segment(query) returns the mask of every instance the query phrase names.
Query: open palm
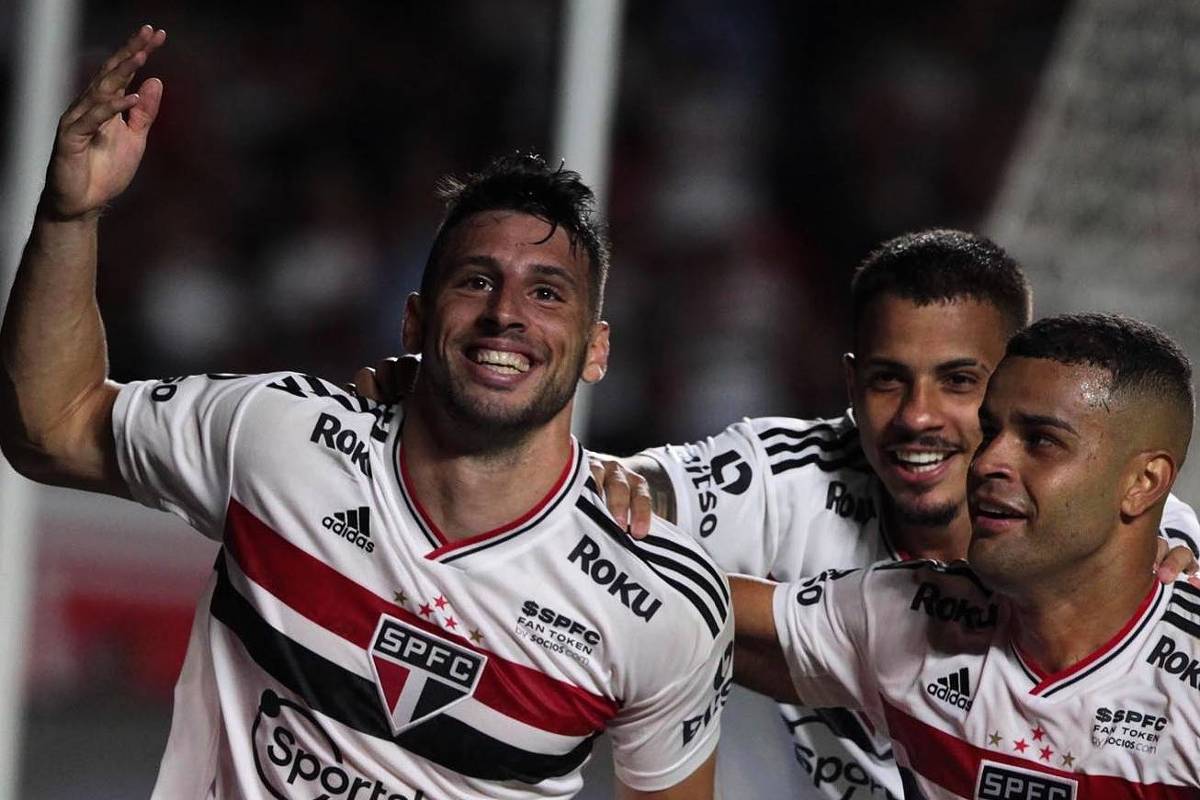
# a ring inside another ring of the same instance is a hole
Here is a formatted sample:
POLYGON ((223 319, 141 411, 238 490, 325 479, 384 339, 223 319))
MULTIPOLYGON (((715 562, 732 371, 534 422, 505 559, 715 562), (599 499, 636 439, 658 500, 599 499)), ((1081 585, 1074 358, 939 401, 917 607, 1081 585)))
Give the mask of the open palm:
POLYGON ((144 81, 136 94, 126 94, 126 89, 136 72, 165 40, 165 32, 146 26, 141 27, 126 44, 106 61, 92 81, 60 119, 54 150, 48 172, 42 211, 60 219, 78 218, 98 211, 127 187, 136 172, 144 152, 149 129, 157 115, 163 92, 162 82, 155 78, 144 81))

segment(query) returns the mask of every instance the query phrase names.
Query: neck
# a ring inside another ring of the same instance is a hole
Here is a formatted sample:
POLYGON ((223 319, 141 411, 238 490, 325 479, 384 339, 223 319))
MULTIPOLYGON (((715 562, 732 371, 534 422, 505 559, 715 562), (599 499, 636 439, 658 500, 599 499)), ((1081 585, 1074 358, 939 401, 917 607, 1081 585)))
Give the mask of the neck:
POLYGON ((1082 560, 1066 571, 1011 592, 1005 591, 1012 603, 1015 622, 1015 638, 1019 648, 1043 670, 1056 673, 1080 662, 1112 640, 1130 620, 1145 600, 1156 580, 1152 570, 1154 541, 1150 539, 1148 553, 1133 559, 1095 557, 1082 560))
POLYGON ((479 431, 447 417, 442 407, 418 389, 406 410, 403 432, 403 455, 410 487, 433 522, 449 541, 461 540, 505 525, 529 511, 552 490, 571 456, 570 418, 573 401, 548 423, 536 429, 499 440, 493 435, 489 446, 486 430, 479 431))
POLYGON ((922 525, 900 519, 889 502, 886 507, 888 535, 894 546, 904 555, 911 558, 931 559, 948 562, 965 558, 971 534, 971 526, 965 502, 958 510, 955 516, 948 524, 934 525, 922 525))

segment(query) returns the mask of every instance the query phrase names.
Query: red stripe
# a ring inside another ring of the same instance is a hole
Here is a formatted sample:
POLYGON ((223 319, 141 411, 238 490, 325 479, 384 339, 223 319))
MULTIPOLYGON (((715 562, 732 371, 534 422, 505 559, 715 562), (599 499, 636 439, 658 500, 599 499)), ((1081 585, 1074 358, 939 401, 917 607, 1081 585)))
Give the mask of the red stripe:
POLYGON ((387 601, 290 543, 236 501, 231 500, 227 517, 225 545, 247 577, 301 615, 366 650, 381 614, 388 614, 420 628, 453 640, 462 646, 487 655, 489 660, 473 697, 501 713, 535 727, 565 736, 586 736, 603 729, 618 711, 615 701, 551 677, 525 665, 508 661, 387 601))
POLYGON ((424 556, 429 559, 435 559, 454 550, 474 544, 504 533, 518 527, 536 516, 561 490, 571 472, 571 468, 575 461, 575 447, 572 442, 570 454, 561 474, 547 494, 527 512, 511 522, 464 539, 451 540, 440 530, 418 498, 412 486, 404 450, 401 446, 399 457, 401 478, 405 485, 404 487, 421 519, 442 545, 424 556))
POLYGON ((1075 780, 1078 785, 1077 797, 1116 800, 1120 798, 1139 798, 1143 800, 1195 800, 1200 794, 1196 789, 1159 783, 1145 784, 1115 776, 1089 775, 1061 770, 1040 762, 978 747, 918 720, 883 700, 883 706, 891 738, 904 747, 909 763, 909 767, 926 779, 964 798, 974 797, 975 785, 983 759, 1037 772, 1051 776, 1075 780))
POLYGON ((1054 684, 1067 678, 1083 670, 1119 645, 1146 613, 1162 585, 1155 581, 1146 597, 1122 629, 1096 650, 1081 660, 1054 673, 1049 673, 1045 670, 1020 648, 1015 636, 1012 643, 1018 655, 1024 663, 1039 679, 1039 683, 1030 690, 1031 694, 1038 695, 1054 684))

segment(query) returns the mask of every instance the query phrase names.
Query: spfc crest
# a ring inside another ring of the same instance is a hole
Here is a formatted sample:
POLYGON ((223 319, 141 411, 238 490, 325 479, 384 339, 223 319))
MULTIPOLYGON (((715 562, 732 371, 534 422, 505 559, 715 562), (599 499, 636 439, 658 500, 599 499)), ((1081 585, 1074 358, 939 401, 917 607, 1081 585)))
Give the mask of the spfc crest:
POLYGON ((487 660, 486 656, 435 634, 383 614, 373 636, 370 655, 377 686, 394 734, 399 733, 428 719, 471 696, 475 690, 487 660))

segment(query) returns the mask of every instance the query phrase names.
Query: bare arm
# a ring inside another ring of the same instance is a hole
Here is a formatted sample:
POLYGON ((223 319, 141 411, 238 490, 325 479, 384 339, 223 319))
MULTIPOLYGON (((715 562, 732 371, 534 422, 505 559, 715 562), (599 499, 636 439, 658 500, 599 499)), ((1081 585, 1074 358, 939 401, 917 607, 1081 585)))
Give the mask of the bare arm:
POLYGON ((674 786, 659 791, 643 791, 633 789, 617 781, 617 800, 712 800, 714 793, 716 754, 715 750, 690 776, 674 786))
POLYGON ((795 690, 779 640, 774 617, 773 603, 775 583, 745 576, 729 575, 736 625, 734 667, 734 678, 736 682, 754 691, 784 702, 801 702, 795 690))
POLYGON ((113 54, 60 120, 46 182, 32 232, 24 252, 0 332, 0 448, 18 471, 36 480, 128 496, 116 465, 110 415, 118 387, 107 379, 106 344, 95 292, 98 221, 103 207, 126 188, 137 169, 162 96, 162 83, 156 79, 145 80, 135 95, 124 92, 136 71, 165 39, 165 33, 144 26, 119 50, 113 54))

